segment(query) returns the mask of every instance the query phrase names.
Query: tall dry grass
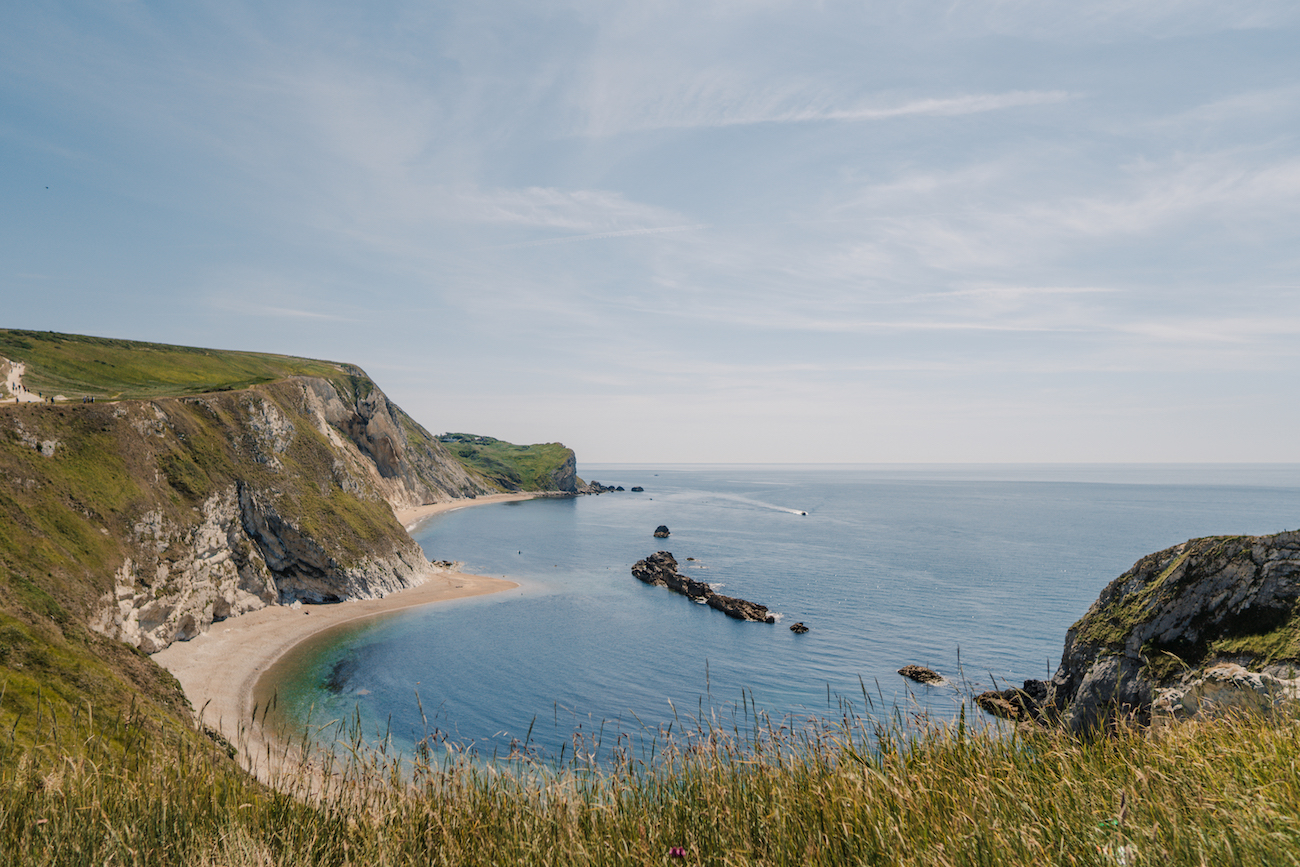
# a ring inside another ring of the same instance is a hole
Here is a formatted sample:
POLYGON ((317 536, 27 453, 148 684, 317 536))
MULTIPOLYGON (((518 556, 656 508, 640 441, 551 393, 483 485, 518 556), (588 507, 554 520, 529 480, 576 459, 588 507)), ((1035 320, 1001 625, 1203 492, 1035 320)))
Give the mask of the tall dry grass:
POLYGON ((963 718, 947 725, 905 726, 897 715, 886 724, 853 715, 799 727, 758 726, 748 736, 710 724, 654 740, 651 756, 617 733, 606 744, 579 743, 562 768, 528 759, 485 764, 439 740, 427 741, 411 757, 364 749, 355 725, 339 727, 343 742, 309 772, 284 771, 275 788, 259 785, 220 751, 123 733, 124 751, 66 731, 60 750, 50 744, 9 757, 0 778, 0 862, 9 864, 214 865, 579 864, 1184 865, 1289 864, 1300 863, 1300 721, 1291 713, 1179 725, 1155 734, 1137 729, 1087 741, 1056 731, 972 730, 963 718))

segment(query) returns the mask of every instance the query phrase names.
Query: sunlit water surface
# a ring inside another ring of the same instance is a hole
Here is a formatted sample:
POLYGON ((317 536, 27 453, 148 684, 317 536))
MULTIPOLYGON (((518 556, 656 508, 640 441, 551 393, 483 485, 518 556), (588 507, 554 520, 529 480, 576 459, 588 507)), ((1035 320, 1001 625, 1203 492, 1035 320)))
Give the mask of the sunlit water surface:
POLYGON ((1065 629, 1085 612, 1103 586, 1146 554, 1202 535, 1271 533, 1300 526, 1300 466, 708 466, 584 465, 582 477, 645 490, 566 499, 547 499, 463 509, 432 518, 413 533, 430 558, 463 561, 468 572, 511 578, 518 590, 411 610, 337 630, 301 646, 268 674, 284 726, 358 717, 371 737, 388 732, 401 751, 435 732, 491 756, 527 740, 530 749, 555 757, 580 734, 652 731, 716 716, 729 724, 749 702, 776 719, 838 714, 846 701, 859 711, 890 705, 947 716, 958 706, 958 689, 912 685, 895 674, 904 663, 920 663, 977 689, 1048 677, 1059 661, 1065 629), (781 613, 777 626, 742 622, 631 577, 630 565, 656 550, 671 550, 688 575, 781 613), (672 529, 668 540, 651 537, 660 523, 672 529), (801 636, 787 628, 798 620, 811 628, 801 636))

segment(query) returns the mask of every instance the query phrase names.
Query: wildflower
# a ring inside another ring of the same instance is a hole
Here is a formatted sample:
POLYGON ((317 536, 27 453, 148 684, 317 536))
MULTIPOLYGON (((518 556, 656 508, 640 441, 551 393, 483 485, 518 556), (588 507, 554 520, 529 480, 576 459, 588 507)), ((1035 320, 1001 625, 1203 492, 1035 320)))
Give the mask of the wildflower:
POLYGON ((669 856, 673 858, 686 858, 686 851, 684 847, 675 846, 670 848, 669 852, 669 856))

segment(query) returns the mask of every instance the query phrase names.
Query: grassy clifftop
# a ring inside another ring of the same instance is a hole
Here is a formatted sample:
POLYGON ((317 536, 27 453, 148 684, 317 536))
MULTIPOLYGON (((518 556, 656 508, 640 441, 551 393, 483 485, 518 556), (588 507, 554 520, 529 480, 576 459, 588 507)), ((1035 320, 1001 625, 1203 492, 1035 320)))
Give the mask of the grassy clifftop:
MULTIPOLYGON (((349 399, 363 398, 375 387, 372 381, 355 365, 284 355, 191 347, 52 332, 0 329, 0 357, 26 364, 23 382, 27 390, 45 395, 60 395, 73 402, 89 397, 101 400, 173 398, 238 390, 300 376, 325 379, 349 399)), ((454 459, 496 491, 573 491, 574 453, 560 443, 517 445, 490 437, 451 433, 441 439, 460 438, 451 449, 454 459)), ((399 420, 408 437, 428 449, 435 438, 402 412, 399 420)))
POLYGON ((559 490, 572 491, 576 482, 574 452, 560 443, 517 445, 486 436, 463 433, 446 433, 439 438, 462 464, 486 477, 505 490, 559 490))
POLYGON ((343 364, 272 354, 196 348, 71 334, 0 329, 0 356, 27 363, 24 384, 31 391, 51 395, 61 394, 72 400, 93 396, 99 399, 145 399, 180 396, 237 389, 299 375, 336 380, 346 374, 343 364))

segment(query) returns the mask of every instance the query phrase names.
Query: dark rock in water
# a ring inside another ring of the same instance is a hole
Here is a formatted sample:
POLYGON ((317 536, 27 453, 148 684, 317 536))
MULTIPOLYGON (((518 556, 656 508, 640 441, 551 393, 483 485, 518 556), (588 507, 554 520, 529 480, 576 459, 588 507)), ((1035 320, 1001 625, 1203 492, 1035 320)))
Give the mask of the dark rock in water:
POLYGON ((641 486, 634 486, 630 488, 630 492, 644 492, 644 488, 641 486))
POLYGON ((976 696, 974 701, 983 711, 1000 718, 1020 722, 1039 721, 1042 711, 1042 703, 1047 694, 1047 685, 1045 681, 1026 680, 1023 688, 1009 688, 999 691, 987 691, 976 696))
POLYGON ((764 606, 741 599, 715 594, 707 583, 694 580, 677 572, 677 562, 670 552, 659 551, 636 563, 631 570, 634 577, 648 584, 664 587, 687 596, 693 601, 702 602, 736 619, 756 622, 775 623, 775 616, 764 606))
POLYGON ((595 480, 592 481, 582 486, 578 486, 575 490, 576 493, 585 494, 594 494, 598 495, 602 493, 611 492, 622 489, 617 489, 613 486, 606 486, 595 480))
POLYGON ((661 525, 656 528, 653 534, 655 538, 667 538, 670 534, 669 528, 665 525, 661 525))
POLYGON ((336 662, 331 669, 323 684, 324 688, 331 693, 338 694, 343 691, 357 671, 359 664, 355 658, 345 657, 336 662))
POLYGON ((694 599, 704 599, 713 592, 707 583, 694 580, 677 572, 677 562, 670 552, 660 551, 636 563, 632 568, 633 576, 648 584, 665 587, 694 599))
POLYGON ((623 492, 625 489, 621 486, 617 486, 613 489, 617 492, 623 492))
POLYGON ((920 683, 933 684, 944 682, 944 678, 936 672, 928 668, 919 665, 909 664, 898 670, 898 674, 920 683))
POLYGON ((733 618, 746 621, 775 623, 775 618, 765 606, 747 601, 743 599, 712 593, 705 599, 709 606, 724 613, 733 618))
POLYGON ((808 632, 810 628, 801 622, 796 622, 789 627, 791 631, 797 634, 803 634, 808 632))

